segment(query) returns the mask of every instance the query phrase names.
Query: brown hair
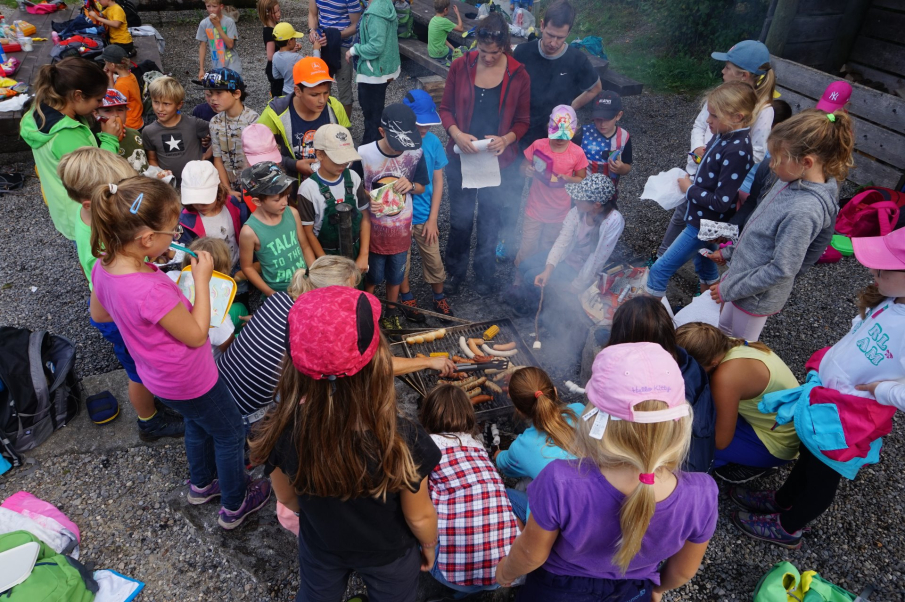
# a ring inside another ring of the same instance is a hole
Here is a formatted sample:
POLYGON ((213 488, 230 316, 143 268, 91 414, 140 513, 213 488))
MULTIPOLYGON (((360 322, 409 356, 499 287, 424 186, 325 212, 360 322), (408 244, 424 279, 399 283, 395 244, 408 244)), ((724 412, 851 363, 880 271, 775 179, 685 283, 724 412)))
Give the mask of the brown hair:
POLYGON ((857 296, 857 306, 859 310, 859 314, 862 320, 866 318, 867 314, 885 300, 886 296, 880 293, 877 283, 872 283, 860 291, 857 296))
POLYGON ((852 118, 842 109, 831 114, 815 109, 806 109, 773 128, 768 139, 768 146, 771 156, 771 162, 785 159, 798 162, 808 155, 813 155, 822 163, 824 176, 841 181, 847 177, 849 169, 854 165, 852 155, 855 143, 852 118))
POLYGON ((788 102, 780 99, 774 99, 771 103, 774 113, 774 117, 772 125, 774 127, 787 120, 792 116, 792 109, 788 102))
POLYGON ((748 342, 742 339, 729 337, 718 328, 706 323, 692 322, 678 328, 676 332, 676 338, 678 345, 684 349, 707 371, 712 363, 723 358, 732 349, 744 345, 765 353, 772 353, 772 349, 760 342, 748 342))
POLYGON ((637 296, 622 304, 614 314, 608 346, 626 343, 649 342, 658 344, 678 361, 678 355, 676 349, 676 336, 673 322, 666 309, 659 298, 644 295, 637 296))
POLYGON ((571 31, 574 23, 576 12, 571 3, 567 0, 561 0, 554 3, 548 7, 543 16, 543 24, 558 27, 567 25, 571 31))
POLYGON ((57 166, 57 173, 67 193, 72 200, 80 203, 90 199, 97 188, 102 185, 116 184, 125 179, 138 174, 124 158, 107 150, 95 147, 88 146, 79 148, 64 155, 57 166))
POLYGON ((32 85, 34 89, 34 111, 40 118, 39 128, 43 128, 47 122, 40 105, 45 104, 56 110, 62 110, 70 101, 75 92, 80 91, 85 98, 98 98, 105 95, 108 85, 108 77, 97 63, 80 57, 70 57, 56 63, 52 63, 41 66, 34 78, 32 85))
MULTIPOLYGON (((189 249, 196 252, 201 251, 206 251, 211 254, 213 261, 213 269, 216 271, 226 275, 230 275, 232 268, 232 261, 230 251, 226 242, 221 239, 208 236, 196 238, 189 246, 189 249)), ((184 268, 190 266, 192 257, 186 252, 182 266, 184 268)))
POLYGON ((281 402, 255 426, 250 443, 251 457, 257 461, 265 461, 284 432, 290 430, 300 469, 291 481, 297 494, 346 499, 368 496, 384 501, 388 493, 418 489, 420 480, 411 452, 397 428, 398 413, 390 349, 382 335, 377 351, 370 362, 358 373, 332 381, 312 379, 297 370, 290 359, 285 359, 275 398, 281 402))
POLYGON ((568 417, 574 423, 577 419, 574 412, 563 404, 559 399, 555 387, 546 372, 536 367, 526 367, 515 371, 511 377, 509 385, 509 395, 517 411, 530 420, 538 431, 546 435, 548 444, 570 452, 573 444, 574 428, 567 420, 568 417))
POLYGON ((278 0, 257 0, 257 13, 262 24, 268 27, 272 27, 277 24, 272 12, 274 7, 278 6, 279 4, 278 0))
POLYGON ((474 409, 470 400, 464 390, 452 385, 441 385, 434 388, 423 400, 419 418, 422 425, 428 434, 455 433, 465 433, 474 434, 477 426, 477 421, 474 409))
POLYGON ((450 7, 450 0, 433 0, 433 5, 435 13, 439 14, 450 7))
POLYGON ((722 83, 707 95, 707 105, 720 120, 736 115, 741 115, 742 121, 736 125, 740 128, 748 127, 754 122, 758 103, 755 91, 751 84, 739 81, 722 83))
POLYGON ((479 21, 476 27, 478 44, 489 42, 494 44, 507 55, 512 55, 510 32, 508 24, 502 16, 500 12, 495 11, 490 13, 479 21), (482 36, 480 30, 485 30, 489 32, 499 32, 499 36, 482 36))
POLYGON ((181 206, 178 194, 174 188, 160 180, 143 176, 133 176, 114 186, 107 184, 97 187, 91 198, 92 203, 91 246, 93 255, 101 259, 104 265, 108 265, 115 259, 116 255, 123 252, 127 244, 131 243, 143 228, 162 232, 173 220, 177 220, 181 212, 181 206), (132 209, 141 194, 140 203, 133 214, 132 209))

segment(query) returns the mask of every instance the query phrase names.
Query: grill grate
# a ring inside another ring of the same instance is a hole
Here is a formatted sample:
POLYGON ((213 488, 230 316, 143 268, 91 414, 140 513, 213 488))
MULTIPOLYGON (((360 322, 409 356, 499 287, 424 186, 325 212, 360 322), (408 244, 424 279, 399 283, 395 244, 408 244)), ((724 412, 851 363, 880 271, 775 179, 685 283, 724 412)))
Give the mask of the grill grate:
MULTIPOLYGON (((538 366, 536 360, 508 317, 502 319, 446 328, 447 334, 443 339, 412 345, 401 343, 405 356, 411 358, 420 353, 426 355, 438 352, 446 352, 452 355, 466 356, 459 346, 459 337, 472 338, 482 338, 484 332, 493 325, 499 326, 500 331, 489 344, 503 344, 515 341, 518 353, 507 359, 515 366, 538 366)), ((477 419, 480 423, 502 417, 510 418, 513 412, 513 405, 507 393, 496 393, 485 387, 482 391, 493 396, 492 400, 475 406, 477 419)), ((412 375, 420 383, 422 390, 429 391, 435 387, 439 378, 437 374, 420 372, 412 375)), ((468 375, 484 376, 483 371, 476 371, 468 375)))

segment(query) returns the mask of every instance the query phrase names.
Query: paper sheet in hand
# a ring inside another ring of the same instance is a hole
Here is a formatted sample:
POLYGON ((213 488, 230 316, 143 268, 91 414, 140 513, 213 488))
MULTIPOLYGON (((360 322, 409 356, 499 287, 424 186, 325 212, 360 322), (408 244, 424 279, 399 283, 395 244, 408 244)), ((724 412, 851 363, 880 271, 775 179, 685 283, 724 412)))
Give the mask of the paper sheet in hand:
POLYGON ((498 158, 494 153, 488 150, 491 139, 472 141, 472 145, 481 152, 473 154, 462 153, 458 145, 454 145, 454 152, 459 155, 461 160, 462 188, 472 188, 477 189, 487 187, 499 186, 501 181, 498 158))
POLYGON ((685 199, 685 194, 680 190, 677 180, 688 175, 685 170, 678 168, 674 168, 666 172, 661 172, 654 176, 649 177, 640 198, 644 199, 653 200, 666 210, 673 209, 682 203, 685 199))
MULTIPOLYGON (((214 271, 209 284, 211 313, 210 320, 210 328, 215 328, 221 325, 226 318, 236 293, 237 285, 234 279, 227 275, 214 271)), ((194 304, 195 298, 195 287, 194 280, 191 270, 191 266, 186 266, 180 274, 177 284, 190 303, 194 304)))

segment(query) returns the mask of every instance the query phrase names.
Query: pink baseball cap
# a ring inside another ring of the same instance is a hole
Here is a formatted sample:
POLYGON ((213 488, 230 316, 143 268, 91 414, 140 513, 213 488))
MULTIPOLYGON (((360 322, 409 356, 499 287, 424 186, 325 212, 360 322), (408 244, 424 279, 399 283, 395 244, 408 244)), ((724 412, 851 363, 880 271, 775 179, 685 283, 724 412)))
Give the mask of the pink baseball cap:
POLYGON ((872 237, 852 238, 852 246, 857 260, 866 267, 883 270, 905 270, 905 228, 901 228, 884 236, 872 237))
POLYGON ((639 423, 652 423, 676 420, 689 414, 689 406, 686 400, 684 381, 681 371, 674 358, 659 345, 653 342, 619 344, 604 348, 596 357, 593 363, 591 378, 586 388, 587 397, 599 412, 621 420, 639 423), (665 402, 669 408, 663 410, 635 412, 634 406, 646 400, 657 400, 665 402))
POLYGON ((253 124, 246 127, 241 134, 241 140, 248 165, 251 166, 264 161, 271 161, 278 164, 281 162, 281 154, 277 145, 272 131, 266 126, 262 124, 253 124))
POLYGON ((379 345, 380 335, 377 325, 381 312, 380 302, 372 295, 350 287, 332 286, 314 290, 300 296, 291 309, 288 317, 290 354, 295 368, 300 372, 316 380, 340 378, 356 374, 371 361, 379 345))
POLYGON ((845 106, 850 99, 852 92, 852 87, 847 81, 836 81, 827 86, 821 98, 817 103, 816 108, 828 113, 832 113, 840 109, 845 110, 845 106))

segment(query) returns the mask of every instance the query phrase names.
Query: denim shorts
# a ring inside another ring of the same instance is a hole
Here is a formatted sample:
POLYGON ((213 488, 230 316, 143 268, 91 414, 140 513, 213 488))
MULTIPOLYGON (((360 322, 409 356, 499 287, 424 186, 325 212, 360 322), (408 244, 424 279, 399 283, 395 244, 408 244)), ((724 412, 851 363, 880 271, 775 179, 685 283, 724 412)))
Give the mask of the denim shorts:
POLYGON ((98 329, 104 338, 113 345, 113 349, 115 355, 126 372, 130 381, 141 384, 142 380, 138 375, 135 363, 126 347, 120 331, 114 322, 99 323, 90 318, 91 325, 98 329))
POLYGON ((404 279, 408 250, 403 252, 391 255, 383 255, 371 253, 368 258, 369 265, 366 280, 368 284, 377 285, 386 281, 387 285, 394 286, 401 285, 404 279))

